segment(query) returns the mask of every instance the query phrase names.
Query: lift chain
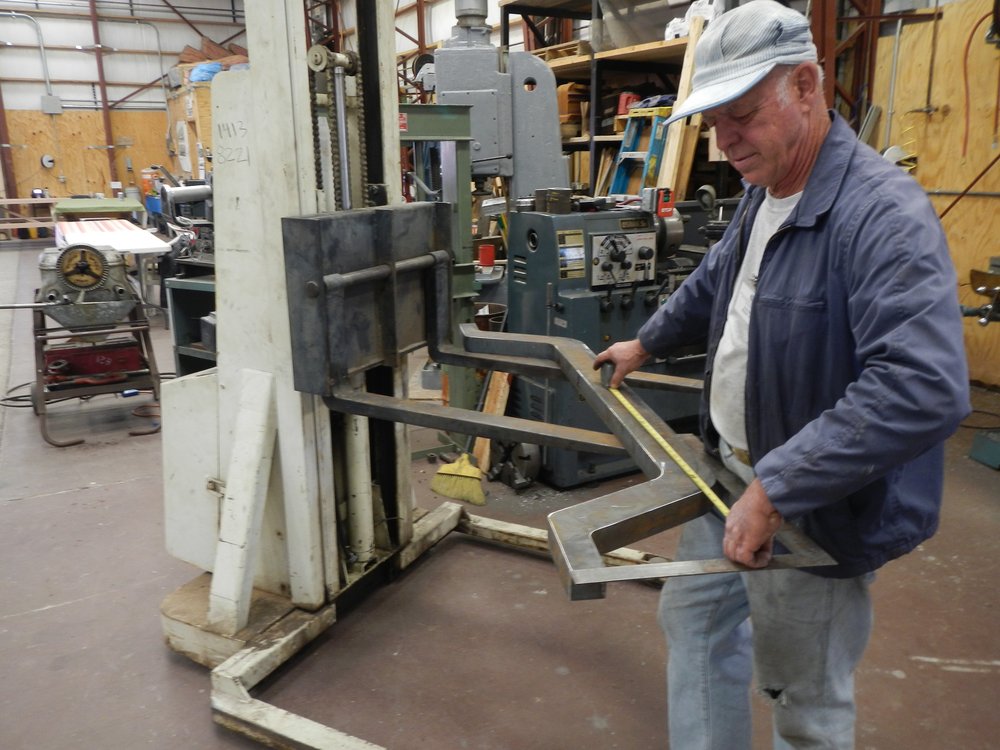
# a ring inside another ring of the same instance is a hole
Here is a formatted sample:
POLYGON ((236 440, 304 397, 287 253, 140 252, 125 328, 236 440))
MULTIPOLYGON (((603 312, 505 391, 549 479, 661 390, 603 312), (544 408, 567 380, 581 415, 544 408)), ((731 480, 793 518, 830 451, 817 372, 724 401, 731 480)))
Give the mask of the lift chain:
POLYGON ((359 133, 359 154, 361 181, 361 189, 365 207, 371 207, 375 205, 368 187, 368 170, 365 108, 363 71, 360 58, 356 53, 350 52, 355 67, 356 75, 357 120, 359 133))
POLYGON ((340 155, 336 140, 338 131, 337 110, 335 103, 335 89, 334 76, 328 73, 327 78, 328 101, 327 110, 329 136, 331 143, 330 151, 332 168, 332 176, 334 195, 334 210, 341 210, 343 206, 343 186, 341 182, 341 174, 340 155))
POLYGON ((318 191, 322 191, 324 187, 323 180, 321 155, 319 127, 318 86, 317 73, 310 68, 309 73, 310 117, 312 132, 313 153, 315 174, 315 186, 318 191))

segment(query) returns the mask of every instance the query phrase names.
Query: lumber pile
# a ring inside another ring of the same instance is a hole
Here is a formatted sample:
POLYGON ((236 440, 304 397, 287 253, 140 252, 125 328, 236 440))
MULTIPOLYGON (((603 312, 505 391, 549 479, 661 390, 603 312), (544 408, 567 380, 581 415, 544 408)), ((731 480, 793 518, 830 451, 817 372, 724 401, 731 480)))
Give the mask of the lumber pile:
POLYGON ((248 51, 245 47, 231 42, 225 47, 216 43, 207 37, 202 37, 200 50, 186 44, 178 58, 178 64, 174 66, 173 73, 170 77, 171 85, 175 87, 190 84, 190 72, 199 65, 207 63, 220 63, 224 71, 235 65, 249 63, 248 51))

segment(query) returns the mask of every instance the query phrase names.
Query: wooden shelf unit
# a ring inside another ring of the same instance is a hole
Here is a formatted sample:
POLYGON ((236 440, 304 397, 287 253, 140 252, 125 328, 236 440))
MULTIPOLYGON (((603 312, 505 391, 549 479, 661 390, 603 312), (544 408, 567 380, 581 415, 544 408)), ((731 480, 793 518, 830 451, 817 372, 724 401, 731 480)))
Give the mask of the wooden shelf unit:
POLYGON ((588 145, 592 142, 603 144, 619 144, 623 139, 623 134, 619 134, 610 135, 600 135, 592 137, 588 136, 577 136, 563 141, 563 147, 567 149, 572 149, 588 145))
POLYGON ((596 60, 614 60, 620 62, 644 62, 660 64, 669 63, 682 63, 686 50, 688 41, 686 37, 681 39, 664 40, 599 52, 594 55, 596 60))
MULTIPOLYGON (((560 56, 545 60, 559 82, 588 81, 590 85, 589 104, 589 136, 569 138, 563 141, 564 150, 577 153, 589 147, 589 182, 591 194, 597 194, 602 152, 621 141, 621 135, 600 135, 600 105, 605 73, 616 71, 638 71, 646 64, 652 69, 648 72, 661 72, 669 66, 682 67, 688 45, 688 38, 655 41, 631 46, 583 54, 560 56)), ((568 17, 580 19, 600 18, 601 10, 598 0, 501 0, 501 42, 506 46, 509 42, 509 16, 530 14, 568 17)))
MULTIPOLYGON (((649 63, 655 65, 682 64, 687 44, 687 38, 658 41, 594 53, 593 62, 640 63, 649 63)), ((573 80, 589 80, 591 71, 591 55, 575 55, 549 61, 549 65, 558 79, 573 80)))

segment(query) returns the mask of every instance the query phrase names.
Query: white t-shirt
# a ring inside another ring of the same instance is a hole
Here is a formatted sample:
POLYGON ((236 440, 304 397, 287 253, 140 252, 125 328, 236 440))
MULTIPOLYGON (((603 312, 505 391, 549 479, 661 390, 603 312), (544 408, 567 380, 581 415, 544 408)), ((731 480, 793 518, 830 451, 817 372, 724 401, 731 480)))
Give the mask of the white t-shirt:
POLYGON ((745 421, 745 399, 749 324, 758 275, 764 251, 769 240, 789 216, 801 197, 801 192, 785 198, 776 198, 768 191, 755 219, 747 246, 745 257, 737 276, 725 326, 714 360, 710 400, 710 417, 717 431, 730 446, 744 450, 749 449, 745 421))

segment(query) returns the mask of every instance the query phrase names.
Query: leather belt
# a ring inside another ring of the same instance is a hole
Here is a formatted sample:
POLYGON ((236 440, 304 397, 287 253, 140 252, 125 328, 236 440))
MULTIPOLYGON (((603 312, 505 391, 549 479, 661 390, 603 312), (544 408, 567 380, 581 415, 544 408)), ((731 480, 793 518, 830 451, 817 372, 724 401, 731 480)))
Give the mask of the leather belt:
POLYGON ((752 468, 752 465, 749 452, 746 450, 730 446, 734 458, 744 465, 752 468))

